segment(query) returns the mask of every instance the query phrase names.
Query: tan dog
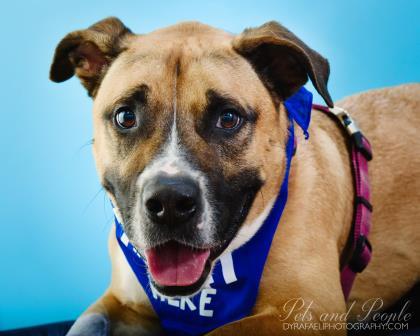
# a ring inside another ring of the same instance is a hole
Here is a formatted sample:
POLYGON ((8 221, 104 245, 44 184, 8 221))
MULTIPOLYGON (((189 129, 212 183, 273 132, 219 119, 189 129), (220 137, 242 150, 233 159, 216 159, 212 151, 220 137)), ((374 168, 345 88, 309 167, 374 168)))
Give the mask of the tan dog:
MULTIPOLYGON (((210 249, 215 259, 222 253, 240 246, 254 235, 273 203, 284 175, 284 149, 287 136, 287 117, 282 102, 310 79, 327 103, 331 103, 327 88, 329 69, 328 62, 278 23, 271 22, 236 36, 199 23, 183 23, 145 35, 135 35, 116 18, 108 18, 86 29, 70 33, 57 46, 51 70, 51 79, 59 83, 77 75, 94 100, 94 153, 101 182, 118 211, 129 239, 141 252, 171 239, 190 246, 210 249), (162 188, 183 203, 170 204, 159 193, 162 188), (159 217, 167 206, 172 212, 159 217), (175 179, 177 188, 167 187, 175 179)), ((251 316, 215 330, 210 335, 257 335, 302 334, 300 330, 285 330, 284 323, 295 321, 297 311, 288 316, 284 304, 295 297, 314 301, 310 309, 314 321, 319 321, 322 313, 344 313, 346 306, 340 283, 340 258, 344 255, 352 219, 354 190, 347 143, 336 123, 321 113, 313 110, 309 142, 297 131, 299 145, 291 169, 288 202, 267 260, 256 305, 251 316)), ((353 115, 373 145, 374 157, 370 169, 374 208, 373 227, 370 237, 374 250, 373 261, 357 279, 349 301, 358 300, 350 314, 358 314, 362 303, 370 298, 382 297, 385 309, 412 287, 419 279, 420 237, 418 226, 420 218, 420 84, 412 84, 355 95, 337 103, 353 115)), ((161 332, 158 320, 116 241, 113 227, 108 241, 113 270, 111 285, 104 295, 86 311, 70 331, 70 335, 153 335, 161 332)), ((161 284, 159 274, 152 270, 151 276, 161 293, 169 295, 190 295, 204 284, 211 270, 211 263, 191 286, 184 283, 170 287, 161 284)), ((312 331, 308 334, 345 334, 345 330, 312 331)))

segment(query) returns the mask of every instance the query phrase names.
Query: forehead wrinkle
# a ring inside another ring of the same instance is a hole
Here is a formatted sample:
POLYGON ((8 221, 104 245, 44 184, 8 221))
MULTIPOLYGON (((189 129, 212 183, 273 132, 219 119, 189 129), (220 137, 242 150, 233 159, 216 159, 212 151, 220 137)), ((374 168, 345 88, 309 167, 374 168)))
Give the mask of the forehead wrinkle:
POLYGON ((183 67, 182 80, 182 87, 178 88, 182 91, 182 95, 183 109, 188 108, 188 105, 196 105, 204 108, 207 103, 207 94, 209 90, 217 92, 220 96, 228 98, 244 108, 250 107, 255 109, 255 96, 258 96, 252 84, 249 84, 240 77, 242 68, 240 59, 236 60, 230 61, 228 56, 218 53, 209 53, 201 58, 187 63, 188 67, 183 67))
POLYGON ((132 100, 136 100, 136 96, 140 94, 145 94, 145 96, 150 89, 150 88, 147 84, 143 83, 138 83, 140 84, 135 85, 120 93, 117 97, 113 98, 113 99, 110 104, 112 106, 118 105, 118 104, 130 102, 132 100))
POLYGON ((138 62, 128 64, 126 61, 127 55, 114 61, 107 73, 99 89, 98 94, 94 101, 94 111, 101 112, 105 110, 124 96, 128 90, 134 90, 143 84, 149 86, 149 92, 153 92, 160 97, 159 100, 162 101, 165 96, 170 99, 170 91, 166 92, 167 90, 171 90, 171 75, 168 70, 168 64, 165 60, 149 57, 148 61, 138 62))
POLYGON ((258 118, 257 111, 253 107, 247 104, 242 103, 232 95, 226 92, 221 91, 216 88, 210 88, 206 91, 207 103, 206 110, 212 107, 222 104, 238 108, 245 114, 250 121, 254 121, 258 118))

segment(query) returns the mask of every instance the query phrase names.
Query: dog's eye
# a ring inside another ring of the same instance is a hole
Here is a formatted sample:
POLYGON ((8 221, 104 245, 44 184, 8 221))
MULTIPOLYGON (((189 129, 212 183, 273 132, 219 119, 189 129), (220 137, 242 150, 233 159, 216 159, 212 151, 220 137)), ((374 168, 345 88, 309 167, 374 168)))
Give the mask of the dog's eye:
POLYGON ((217 122, 216 127, 224 129, 231 130, 238 128, 242 122, 242 118, 241 118, 236 110, 231 108, 230 108, 223 110, 220 115, 217 122))
POLYGON ((123 129, 129 129, 135 127, 137 123, 136 116, 136 115, 130 108, 126 107, 120 107, 116 112, 115 117, 115 121, 118 127, 119 127, 123 129))

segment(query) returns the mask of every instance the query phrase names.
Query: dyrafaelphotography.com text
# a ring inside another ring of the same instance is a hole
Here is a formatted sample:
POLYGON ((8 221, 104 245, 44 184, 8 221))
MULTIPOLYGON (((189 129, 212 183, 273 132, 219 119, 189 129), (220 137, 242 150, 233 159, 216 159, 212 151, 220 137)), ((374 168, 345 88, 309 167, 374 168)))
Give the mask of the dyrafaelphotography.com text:
POLYGON ((306 300, 302 298, 292 298, 283 305, 283 310, 279 315, 284 330, 312 330, 316 331, 341 330, 366 330, 377 331, 381 330, 396 331, 408 329, 408 322, 413 316, 408 310, 411 301, 406 301, 399 312, 387 313, 381 311, 384 304, 382 298, 373 298, 366 301, 361 305, 361 312, 355 316, 352 312, 357 302, 352 302, 348 307, 347 311, 343 313, 338 313, 328 312, 315 316, 312 311, 315 305, 314 301, 306 300))

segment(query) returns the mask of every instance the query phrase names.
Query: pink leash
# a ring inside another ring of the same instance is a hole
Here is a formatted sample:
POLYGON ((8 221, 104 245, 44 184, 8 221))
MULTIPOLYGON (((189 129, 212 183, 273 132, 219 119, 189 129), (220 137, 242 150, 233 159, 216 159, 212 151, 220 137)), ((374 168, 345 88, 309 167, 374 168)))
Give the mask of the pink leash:
POLYGON ((367 238, 371 227, 371 220, 372 206, 370 202, 370 187, 368 169, 368 163, 372 158, 372 152, 370 143, 357 126, 346 110, 337 107, 329 108, 324 106, 313 104, 313 108, 323 112, 334 117, 346 131, 350 138, 351 150, 351 156, 355 187, 355 208, 351 232, 351 252, 350 257, 346 263, 342 266, 341 273, 341 281, 344 297, 347 300, 357 273, 362 272, 371 260, 372 252, 371 246, 367 238))

